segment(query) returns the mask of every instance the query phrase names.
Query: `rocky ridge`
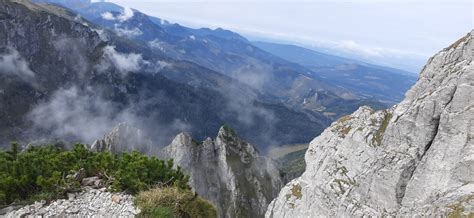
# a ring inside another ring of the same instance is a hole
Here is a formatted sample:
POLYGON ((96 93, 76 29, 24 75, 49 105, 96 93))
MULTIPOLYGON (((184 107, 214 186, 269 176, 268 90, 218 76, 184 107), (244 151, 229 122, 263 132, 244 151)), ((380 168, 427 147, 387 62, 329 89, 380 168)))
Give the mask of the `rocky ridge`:
POLYGON ((121 123, 110 132, 100 139, 95 140, 93 144, 90 147, 91 150, 98 151, 123 152, 124 151, 132 151, 136 150, 141 152, 146 153, 151 149, 152 142, 145 135, 140 129, 121 123))
POLYGON ((335 122, 318 137, 312 141, 305 156, 307 167, 303 175, 287 184, 281 191, 278 197, 270 204, 265 217, 307 217, 330 216, 380 216, 401 215, 408 216, 419 215, 423 216, 448 215, 472 215, 474 211, 474 143, 473 139, 474 101, 474 71, 472 63, 473 47, 472 32, 432 57, 422 71, 416 84, 406 94, 406 98, 399 104, 387 110, 375 111, 367 107, 362 107, 351 115, 342 118, 335 122))
POLYGON ((214 203, 218 209, 219 217, 263 217, 268 204, 278 193, 282 185, 279 172, 271 160, 259 155, 258 151, 251 145, 243 141, 236 136, 231 128, 221 127, 217 136, 215 139, 208 138, 202 142, 197 142, 193 140, 189 134, 183 133, 178 135, 169 146, 165 147, 162 152, 165 157, 174 159, 176 165, 181 167, 184 171, 190 173, 190 186, 200 195, 214 203))

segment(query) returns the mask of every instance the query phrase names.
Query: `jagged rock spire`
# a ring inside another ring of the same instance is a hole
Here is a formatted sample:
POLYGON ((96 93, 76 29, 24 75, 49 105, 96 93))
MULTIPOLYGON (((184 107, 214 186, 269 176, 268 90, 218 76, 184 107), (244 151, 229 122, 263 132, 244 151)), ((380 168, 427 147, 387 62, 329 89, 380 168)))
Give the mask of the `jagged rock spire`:
POLYGON ((168 158, 174 158, 175 164, 179 166, 191 176, 190 183, 191 187, 200 195, 214 203, 218 209, 220 217, 262 217, 264 214, 269 203, 277 194, 282 185, 280 174, 271 160, 259 155, 254 146, 240 139, 232 129, 226 126, 224 126, 219 129, 217 136, 214 140, 209 138, 202 142, 194 141, 189 134, 184 133, 178 134, 171 144, 163 149, 162 155, 168 158))

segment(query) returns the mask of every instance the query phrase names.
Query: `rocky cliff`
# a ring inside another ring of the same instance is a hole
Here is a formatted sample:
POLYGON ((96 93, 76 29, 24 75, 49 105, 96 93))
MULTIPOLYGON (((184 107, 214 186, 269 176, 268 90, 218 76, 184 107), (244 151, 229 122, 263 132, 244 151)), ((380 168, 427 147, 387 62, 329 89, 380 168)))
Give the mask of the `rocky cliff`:
POLYGON ((121 123, 110 132, 100 139, 95 140, 89 149, 96 151, 109 151, 115 153, 115 152, 132 151, 139 151, 145 153, 151 152, 150 149, 152 149, 152 142, 145 135, 140 129, 121 123))
POLYGON ((278 197, 270 204, 265 217, 307 217, 330 216, 349 216, 422 215, 426 216, 443 215, 473 215, 474 211, 474 90, 473 45, 472 32, 432 57, 422 71, 417 82, 406 94, 406 98, 399 104, 387 110, 375 111, 367 107, 362 107, 351 115, 342 118, 335 122, 318 137, 314 139, 305 155, 307 167, 303 175, 287 184, 281 191, 278 197))
POLYGON ((275 197, 282 186, 279 172, 270 160, 261 156, 253 146, 243 141, 237 137, 231 128, 221 127, 217 136, 214 140, 209 138, 202 142, 197 142, 192 139, 190 135, 183 133, 178 135, 171 144, 163 149, 163 156, 174 159, 176 164, 191 175, 190 183, 191 187, 200 195, 214 203, 218 209, 220 217, 263 217, 268 204, 275 197))

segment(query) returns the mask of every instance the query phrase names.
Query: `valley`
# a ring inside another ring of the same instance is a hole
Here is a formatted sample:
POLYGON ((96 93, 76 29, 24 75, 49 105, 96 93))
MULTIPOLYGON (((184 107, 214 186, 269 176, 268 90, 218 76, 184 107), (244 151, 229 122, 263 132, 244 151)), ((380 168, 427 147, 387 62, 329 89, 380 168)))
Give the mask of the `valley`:
MULTIPOLYGON (((0 217, 66 216, 199 217, 332 217, 383 216, 436 216, 471 217, 474 212, 473 137, 473 31, 430 57, 420 74, 339 56, 307 47, 248 37, 247 33, 228 29, 190 26, 109 1, 71 0, 0 0, 0 217)), ((385 50, 377 47, 371 54, 380 59, 385 50)))

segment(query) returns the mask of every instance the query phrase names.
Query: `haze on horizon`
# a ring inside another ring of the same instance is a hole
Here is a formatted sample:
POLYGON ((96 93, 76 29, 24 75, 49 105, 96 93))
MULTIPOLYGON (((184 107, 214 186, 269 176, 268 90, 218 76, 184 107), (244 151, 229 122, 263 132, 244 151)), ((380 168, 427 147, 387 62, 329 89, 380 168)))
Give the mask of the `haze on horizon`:
POLYGON ((406 70, 417 74, 429 57, 473 29, 473 2, 469 0, 454 0, 450 1, 430 0, 359 0, 353 1, 335 0, 331 1, 323 0, 304 1, 258 0, 254 1, 246 0, 172 0, 109 0, 120 5, 137 9, 147 14, 165 19, 171 22, 197 28, 203 27, 216 28, 220 27, 237 32, 252 40, 271 41, 299 45, 321 51, 378 64, 406 70))

